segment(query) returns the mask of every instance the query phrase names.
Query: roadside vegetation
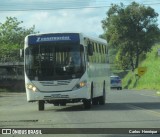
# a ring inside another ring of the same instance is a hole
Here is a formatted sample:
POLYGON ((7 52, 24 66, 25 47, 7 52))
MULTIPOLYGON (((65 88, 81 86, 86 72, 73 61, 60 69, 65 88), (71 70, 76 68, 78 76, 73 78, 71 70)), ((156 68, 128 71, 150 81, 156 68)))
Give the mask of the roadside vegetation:
POLYGON ((0 63, 7 62, 13 62, 22 61, 24 60, 20 60, 19 53, 20 49, 22 49, 24 45, 24 39, 28 34, 37 33, 35 30, 35 26, 29 28, 23 27, 21 27, 23 23, 23 21, 17 21, 19 20, 15 17, 6 17, 6 21, 4 23, 0 23, 0 63))
MULTIPOLYGON (((111 4, 110 9, 106 13, 106 18, 102 20, 102 26, 104 33, 99 37, 106 39, 109 45, 109 49, 111 68, 112 74, 119 75, 123 80, 123 88, 127 88, 132 89, 132 88, 139 89, 151 89, 160 90, 160 79, 159 75, 160 65, 160 56, 158 56, 158 48, 160 48, 160 44, 154 45, 156 43, 160 41, 160 30, 158 26, 157 19, 159 15, 154 9, 149 6, 148 6, 134 2, 127 6, 122 3, 119 5, 115 4, 111 4), (143 76, 139 77, 137 74, 137 67, 147 67, 147 72, 143 76)), ((26 35, 34 33, 40 33, 35 31, 35 26, 29 27, 31 28, 22 27, 23 22, 18 20, 16 17, 7 17, 5 22, 0 24, 0 63, 9 62, 20 62, 24 60, 19 57, 19 50, 23 48, 24 43, 24 39, 26 35)))
POLYGON ((104 30, 104 34, 101 37, 105 38, 107 41, 111 50, 116 49, 116 64, 118 64, 121 68, 127 70, 125 69, 131 68, 133 72, 139 65, 140 59, 141 56, 151 51, 152 46, 156 43, 160 36, 160 30, 158 27, 157 19, 158 15, 154 9, 148 6, 146 6, 139 4, 133 1, 130 5, 126 6, 122 3, 119 5, 113 4, 106 14, 108 16, 103 20, 102 21, 102 26, 104 30))
POLYGON ((120 5, 112 4, 110 8, 106 14, 106 18, 102 22, 102 27, 104 30, 104 34, 101 35, 102 38, 106 39, 109 45, 109 54, 111 66, 111 75, 117 75, 122 78, 122 82, 123 88, 130 89, 145 89, 160 90, 160 79, 159 75, 160 65, 160 56, 158 56, 158 48, 160 48, 160 44, 154 44, 160 42, 160 30, 158 26, 157 20, 158 14, 154 9, 149 6, 145 6, 145 5, 134 2, 133 1, 130 5, 126 6, 122 3, 120 5), (145 74, 140 76, 138 73, 138 67, 146 67, 147 69, 145 74))
POLYGON ((160 90, 160 76, 159 78, 160 72, 160 56, 158 56, 158 49, 160 49, 160 44, 156 44, 156 45, 152 47, 152 51, 147 53, 145 58, 144 60, 140 62, 139 67, 147 67, 147 70, 145 74, 141 76, 138 76, 138 70, 136 69, 135 68, 134 72, 130 71, 128 73, 125 77, 124 75, 123 81, 122 79, 123 88, 131 89, 135 89, 142 90, 140 89, 156 90, 160 90))

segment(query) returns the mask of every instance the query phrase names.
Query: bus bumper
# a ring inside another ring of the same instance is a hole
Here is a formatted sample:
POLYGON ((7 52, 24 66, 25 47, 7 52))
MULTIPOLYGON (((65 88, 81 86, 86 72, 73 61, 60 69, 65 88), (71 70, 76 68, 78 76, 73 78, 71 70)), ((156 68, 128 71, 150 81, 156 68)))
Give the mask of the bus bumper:
POLYGON ((90 99, 91 95, 90 91, 92 91, 86 86, 75 90, 67 91, 62 91, 44 92, 46 91, 40 92, 38 91, 34 92, 30 90, 26 89, 27 99, 28 102, 32 102, 42 100, 47 101, 62 100, 83 99, 90 99))

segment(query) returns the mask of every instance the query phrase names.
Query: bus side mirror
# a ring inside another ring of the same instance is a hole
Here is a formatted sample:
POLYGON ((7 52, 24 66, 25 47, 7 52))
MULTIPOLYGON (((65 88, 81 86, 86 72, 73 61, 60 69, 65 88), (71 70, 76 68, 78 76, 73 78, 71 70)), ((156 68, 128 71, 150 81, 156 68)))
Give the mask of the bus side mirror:
POLYGON ((24 49, 20 49, 20 58, 24 57, 24 49))
POLYGON ((93 45, 89 43, 88 46, 88 55, 91 56, 93 55, 93 45))

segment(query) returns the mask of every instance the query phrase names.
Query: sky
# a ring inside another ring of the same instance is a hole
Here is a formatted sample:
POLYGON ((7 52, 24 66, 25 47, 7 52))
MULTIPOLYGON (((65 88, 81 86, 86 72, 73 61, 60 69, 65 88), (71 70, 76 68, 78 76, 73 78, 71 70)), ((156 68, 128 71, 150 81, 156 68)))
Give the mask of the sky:
MULTIPOLYGON (((97 37, 102 34, 103 34, 103 31, 101 21, 106 18, 106 13, 110 7, 113 2, 113 4, 117 4, 124 3, 122 4, 127 5, 131 4, 132 0, 12 0, 4 1, 6 0, 1 0, 0 3, 0 23, 4 23, 6 19, 6 17, 16 17, 19 21, 23 21, 23 24, 22 24, 25 28, 29 28, 35 25, 35 30, 40 32, 41 33, 46 33, 69 32, 80 32, 84 33, 88 35, 97 36, 97 37)), ((143 4, 146 6, 151 6, 159 15, 158 19, 159 29, 160 27, 160 0, 133 0, 138 3, 143 4)))

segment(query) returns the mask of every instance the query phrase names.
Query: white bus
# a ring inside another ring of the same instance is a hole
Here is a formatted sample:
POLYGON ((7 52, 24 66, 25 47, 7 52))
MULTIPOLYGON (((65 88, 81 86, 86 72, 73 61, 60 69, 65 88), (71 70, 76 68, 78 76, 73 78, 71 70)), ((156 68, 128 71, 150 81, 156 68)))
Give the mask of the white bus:
POLYGON ((45 106, 45 103, 50 103, 56 106, 60 105, 64 106, 69 103, 83 102, 84 108, 89 109, 93 103, 93 105, 101 105, 105 104, 106 90, 110 88, 109 83, 109 76, 108 53, 108 49, 106 41, 102 39, 89 37, 81 33, 50 33, 46 34, 38 34, 30 35, 26 36, 25 41, 24 53, 25 67, 25 82, 27 98, 28 103, 38 101, 38 110, 44 110, 45 106))

